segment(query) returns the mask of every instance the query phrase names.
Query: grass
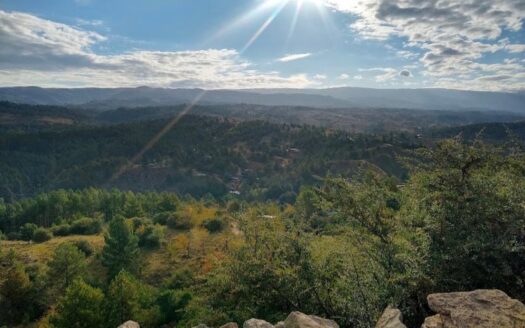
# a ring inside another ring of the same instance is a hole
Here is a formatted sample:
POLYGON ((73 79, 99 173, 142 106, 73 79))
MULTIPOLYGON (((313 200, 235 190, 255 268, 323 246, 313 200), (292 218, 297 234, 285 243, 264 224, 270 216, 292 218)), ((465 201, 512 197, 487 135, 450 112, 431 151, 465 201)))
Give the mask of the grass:
POLYGON ((17 255, 24 264, 39 263, 46 263, 51 257, 56 247, 62 243, 82 240, 86 240, 94 247, 96 252, 99 252, 102 248, 104 244, 104 239, 102 235, 84 236, 76 235, 72 236, 60 237, 55 237, 48 241, 42 243, 38 243, 22 241, 0 241, 1 249, 5 251, 14 250, 17 255))

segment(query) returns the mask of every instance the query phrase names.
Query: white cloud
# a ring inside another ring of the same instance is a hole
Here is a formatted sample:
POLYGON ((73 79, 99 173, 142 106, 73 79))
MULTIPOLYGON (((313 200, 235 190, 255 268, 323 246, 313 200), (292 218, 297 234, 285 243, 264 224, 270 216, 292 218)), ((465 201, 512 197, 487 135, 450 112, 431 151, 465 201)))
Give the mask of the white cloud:
MULTIPOLYGON (((514 54, 525 51, 525 46, 521 44, 510 44, 509 40, 502 37, 502 31, 516 32, 523 31, 523 21, 525 17, 525 1, 521 0, 360 0, 353 1, 345 0, 322 0, 329 6, 339 11, 351 14, 356 18, 350 27, 361 36, 367 39, 386 40, 392 37, 400 37, 406 39, 406 46, 421 50, 422 54, 400 50, 397 55, 408 59, 419 58, 424 70, 423 74, 438 81, 449 80, 462 81, 464 85, 469 81, 474 81, 484 73, 478 65, 482 65, 484 55, 502 51, 514 54)), ((524 81, 514 80, 492 81, 491 89, 515 90, 521 88, 524 81)), ((516 77, 525 70, 524 65, 513 71, 516 77)), ((478 85, 485 88, 488 84, 478 85)))
POLYGON ((348 80, 350 77, 348 74, 344 73, 342 74, 337 78, 340 80, 348 80))
POLYGON ((363 76, 361 75, 355 75, 353 78, 356 80, 362 80, 363 78, 363 76))
POLYGON ((326 80, 328 77, 326 75, 322 74, 317 74, 312 77, 316 80, 326 80))
POLYGON ((72 86, 90 86, 105 87, 145 85, 163 87, 243 88, 268 87, 302 87, 318 85, 304 74, 283 76, 277 72, 260 72, 251 63, 242 59, 236 50, 228 49, 211 49, 196 51, 163 52, 159 51, 133 51, 116 55, 98 55, 91 50, 93 46, 107 40, 100 34, 43 19, 27 14, 15 12, 0 11, 0 85, 6 86, 15 85, 35 85, 51 87, 72 86))
POLYGON ((301 54, 290 54, 285 56, 278 59, 277 60, 281 62, 289 62, 304 59, 309 57, 313 54, 309 53, 303 53, 301 54))

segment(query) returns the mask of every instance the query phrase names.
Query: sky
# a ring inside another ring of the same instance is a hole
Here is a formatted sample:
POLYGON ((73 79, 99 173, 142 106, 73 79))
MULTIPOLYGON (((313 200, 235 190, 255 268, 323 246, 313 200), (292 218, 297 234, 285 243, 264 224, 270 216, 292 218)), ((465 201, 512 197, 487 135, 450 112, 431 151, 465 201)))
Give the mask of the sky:
POLYGON ((433 87, 472 90, 525 91, 525 0, 110 0, 0 0, 0 86, 83 87, 128 87, 143 86, 173 88, 237 89, 248 88, 321 88, 346 86, 384 88, 426 88, 433 87))

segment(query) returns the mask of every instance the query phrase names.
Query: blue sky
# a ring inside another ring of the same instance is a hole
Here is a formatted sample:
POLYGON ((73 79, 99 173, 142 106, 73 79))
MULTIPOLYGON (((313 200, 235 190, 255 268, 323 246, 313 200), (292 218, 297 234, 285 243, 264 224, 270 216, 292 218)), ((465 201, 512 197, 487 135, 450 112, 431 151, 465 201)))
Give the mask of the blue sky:
POLYGON ((522 25, 525 17, 525 4, 519 0, 490 1, 486 0, 250 0, 118 0, 114 1, 92 0, 0 0, 0 85, 34 85, 58 87, 98 86, 103 87, 133 86, 227 88, 359 86, 385 88, 439 87, 484 90, 525 90, 525 32, 522 25))

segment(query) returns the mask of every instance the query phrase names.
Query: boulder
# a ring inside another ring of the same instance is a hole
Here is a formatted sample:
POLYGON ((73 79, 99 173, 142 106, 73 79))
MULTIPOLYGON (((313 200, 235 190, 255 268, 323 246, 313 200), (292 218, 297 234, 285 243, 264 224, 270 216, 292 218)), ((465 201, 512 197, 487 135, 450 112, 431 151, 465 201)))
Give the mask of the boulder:
POLYGON ((127 321, 119 326, 118 328, 140 328, 140 326, 137 322, 133 321, 127 321))
POLYGON ((428 295, 427 300, 430 308, 438 314, 427 318, 421 328, 492 328, 496 327, 501 328, 525 328, 525 305, 517 300, 512 299, 503 292, 498 290, 478 290, 470 292, 442 293, 428 295))
POLYGON ((220 328, 238 328, 238 327, 237 323, 233 322, 229 322, 231 323, 227 323, 221 326, 220 328))
POLYGON ((244 322, 243 327, 244 328, 273 328, 275 327, 271 324, 263 320, 255 319, 252 318, 244 322))
POLYGON ((388 307, 384 310, 384 311, 380 318, 375 327, 378 328, 406 328, 402 321, 402 315, 400 310, 394 308, 388 307))
POLYGON ((292 313, 285 319, 284 326, 287 328, 339 328, 339 325, 335 322, 331 320, 326 319, 311 315, 307 315, 303 313, 297 311, 292 313))
POLYGON ((284 321, 280 321, 274 325, 274 328, 285 328, 285 324, 284 321))
POLYGON ((210 328, 206 325, 201 323, 201 324, 196 325, 198 326, 191 327, 194 328, 210 328))

